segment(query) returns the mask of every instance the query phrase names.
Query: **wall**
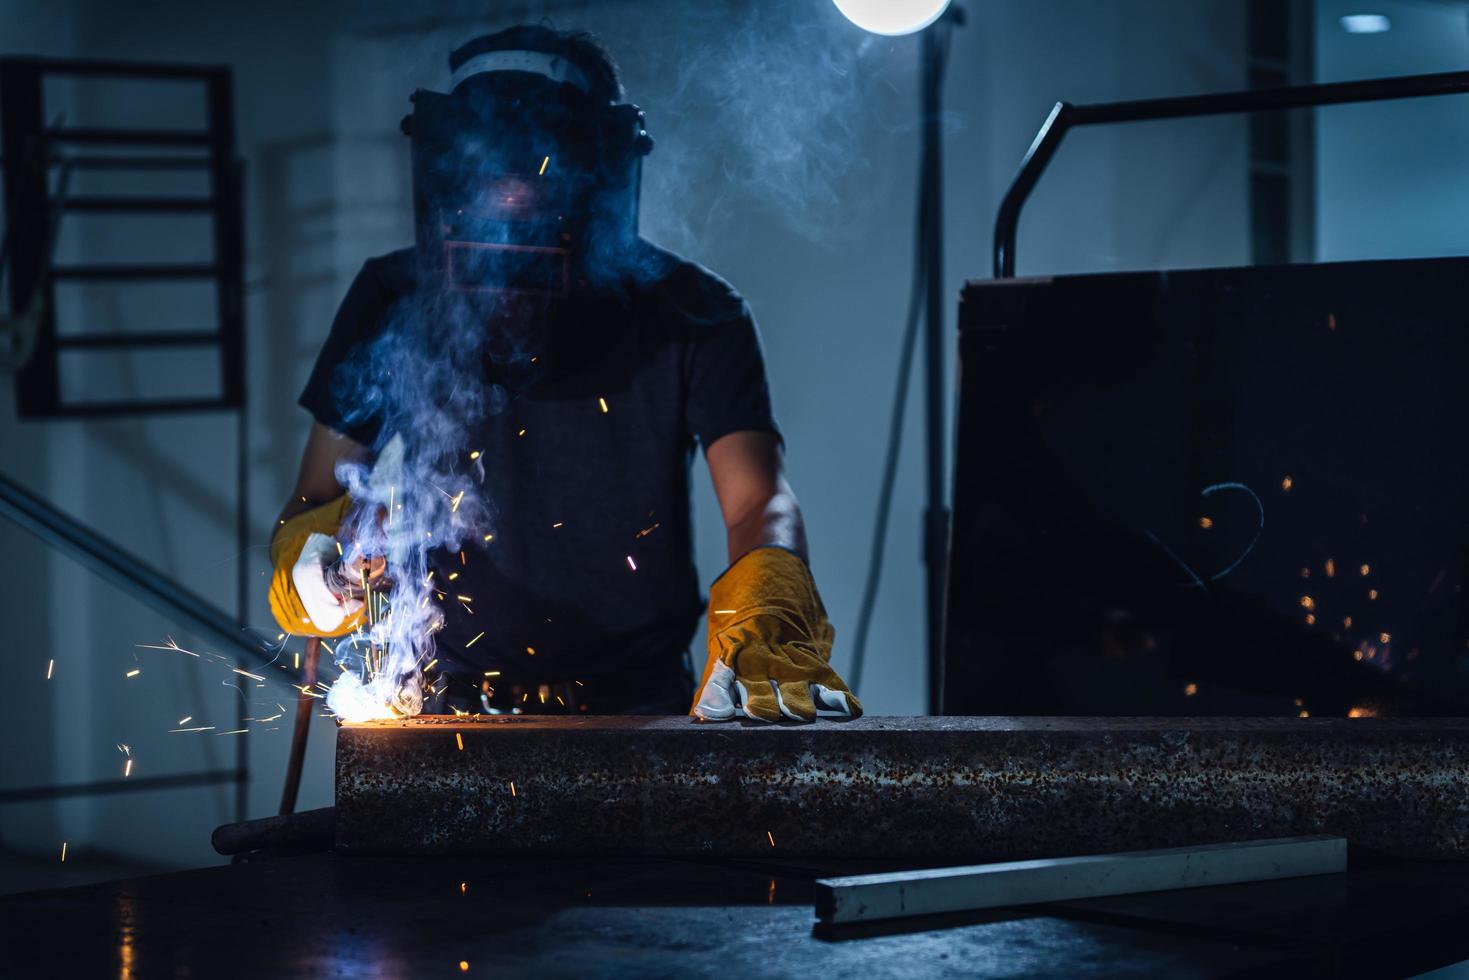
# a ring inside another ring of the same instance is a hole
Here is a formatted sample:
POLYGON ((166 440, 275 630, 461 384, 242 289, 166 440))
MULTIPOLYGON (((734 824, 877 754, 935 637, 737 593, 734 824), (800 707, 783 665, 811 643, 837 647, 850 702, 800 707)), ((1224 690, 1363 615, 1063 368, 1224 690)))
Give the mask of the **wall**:
MULTIPOLYGON (((1469 253, 1469 227, 1462 218, 1469 205, 1469 184, 1462 164, 1469 150, 1469 102, 1462 95, 1334 107, 1317 110, 1317 215, 1318 256, 1321 261, 1461 255, 1469 253)), ((1370 9, 1388 15, 1392 30, 1377 34, 1347 34, 1340 25, 1341 15, 1361 12, 1356 5, 1335 0, 1320 0, 1316 6, 1316 80, 1332 81, 1469 69, 1469 4, 1450 2, 1375 2, 1370 9)))
MULTIPOLYGON (((824 3, 607 2, 516 5, 500 15, 590 27, 603 34, 622 62, 631 98, 645 107, 658 144, 645 176, 644 231, 720 272, 745 293, 762 325, 778 414, 786 431, 791 477, 807 514, 816 576, 838 631, 837 668, 846 670, 866 558, 908 282, 916 166, 917 39, 866 37, 824 3)), ((452 44, 490 27, 477 4, 438 4, 426 11, 383 2, 227 5, 155 3, 62 5, 72 42, 42 27, 1 35, 3 48, 234 65, 241 148, 247 160, 251 428, 252 620, 263 625, 264 542, 291 481, 308 419, 293 403, 338 299, 364 257, 410 242, 404 142, 396 130, 412 87, 443 85, 443 55, 452 44)), ((1243 6, 1226 0, 1185 5, 1135 0, 1101 4, 1007 1, 969 5, 969 24, 956 33, 947 87, 947 295, 956 296, 965 276, 987 276, 993 211, 1034 132, 1055 100, 1096 101, 1242 87, 1243 6)), ((0 722, 6 736, 43 731, 22 770, 5 754, 3 786, 119 775, 119 741, 132 745, 139 774, 229 765, 230 738, 166 733, 186 713, 229 717, 236 694, 222 677, 176 655, 136 649, 174 630, 1 527, 18 559, 0 570, 7 616, 5 657, 29 706, 0 722), (67 666, 66 685, 28 679, 54 651, 67 666), (135 656, 143 658, 142 678, 122 678, 135 656)), ((1225 119, 1076 133, 1025 210, 1018 251, 1021 274, 1245 262, 1247 250, 1243 123, 1225 119)), ((0 466, 225 606, 233 592, 231 433, 227 420, 1 425, 0 466)), ((0 811, 5 846, 49 854, 63 834, 88 848, 175 864, 208 863, 207 830, 233 816, 228 794, 215 788, 0 811)), ((921 402, 910 406, 886 563, 861 696, 878 713, 918 713, 924 707, 919 520, 922 495, 921 402)), ((250 814, 274 812, 288 729, 244 735, 257 773, 250 814)), ((705 582, 724 567, 723 539, 705 475, 697 468, 698 557, 705 582)), ((317 725, 302 806, 329 803, 331 727, 317 725)))

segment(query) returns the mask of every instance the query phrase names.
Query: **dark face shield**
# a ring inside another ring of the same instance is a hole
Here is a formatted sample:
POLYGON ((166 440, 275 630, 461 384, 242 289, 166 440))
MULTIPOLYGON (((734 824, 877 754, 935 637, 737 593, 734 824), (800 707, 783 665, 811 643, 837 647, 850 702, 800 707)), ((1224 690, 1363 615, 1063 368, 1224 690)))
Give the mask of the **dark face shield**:
POLYGON ((596 105, 579 90, 522 72, 499 72, 472 77, 449 95, 424 91, 414 93, 414 112, 404 123, 411 136, 416 236, 421 283, 474 307, 537 305, 535 299, 554 300, 615 279, 636 237, 640 160, 652 143, 642 130, 640 111, 629 105, 596 105))

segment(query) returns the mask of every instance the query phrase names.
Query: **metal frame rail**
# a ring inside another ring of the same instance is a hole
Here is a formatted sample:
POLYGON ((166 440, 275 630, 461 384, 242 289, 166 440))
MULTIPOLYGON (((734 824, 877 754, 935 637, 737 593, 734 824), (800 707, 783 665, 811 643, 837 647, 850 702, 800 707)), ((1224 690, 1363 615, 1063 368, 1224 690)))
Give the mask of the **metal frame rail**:
MULTIPOLYGON (((273 667, 265 676, 298 687, 303 681, 301 672, 280 659, 274 643, 127 551, 89 527, 66 514, 7 477, 0 475, 0 516, 31 533, 206 642, 250 665, 273 667)), ((210 772, 145 779, 116 780, 78 785, 0 790, 0 804, 66 796, 146 790, 224 782, 238 782, 248 779, 248 768, 222 772, 210 772)))
MULTIPOLYGON (((0 154, 4 154, 10 308, 15 317, 37 314, 35 346, 17 377, 18 410, 21 418, 92 418, 224 410, 237 412, 236 459, 237 616, 244 620, 248 607, 248 422, 244 364, 244 266, 242 166, 236 152, 231 72, 228 67, 30 57, 0 57, 0 90, 5 106, 0 118, 0 154), (57 333, 55 295, 56 281, 174 281, 203 279, 215 282, 216 327, 212 330, 57 333), (61 394, 60 355, 65 350, 131 351, 210 347, 219 351, 220 393, 217 397, 65 402, 61 394), (117 262, 55 266, 51 260, 60 215, 76 212, 136 214, 159 213, 206 213, 212 217, 213 261, 200 263, 117 262), (49 77, 121 78, 203 84, 208 125, 195 130, 46 125, 45 81, 49 77), (210 181, 207 195, 68 195, 66 177, 83 170, 208 171, 210 181), (124 152, 70 152, 77 145, 124 152), (50 177, 54 167, 61 178, 53 192, 50 177)), ((185 601, 169 603, 173 615, 201 636, 214 634, 184 608, 195 608, 223 623, 234 621, 154 572, 153 597, 185 595, 185 601)), ((236 743, 236 819, 245 819, 249 748, 246 739, 236 743)), ((83 560, 99 571, 110 565, 106 558, 83 560)), ((119 549, 104 546, 99 554, 123 554, 119 549)))
POLYGON ((1022 207, 1071 127, 1184 118, 1443 95, 1469 94, 1469 71, 1461 71, 1204 95, 1086 105, 1057 102, 1035 137, 999 207, 995 223, 993 273, 997 280, 1015 277, 1015 254, 1018 223, 1022 207))

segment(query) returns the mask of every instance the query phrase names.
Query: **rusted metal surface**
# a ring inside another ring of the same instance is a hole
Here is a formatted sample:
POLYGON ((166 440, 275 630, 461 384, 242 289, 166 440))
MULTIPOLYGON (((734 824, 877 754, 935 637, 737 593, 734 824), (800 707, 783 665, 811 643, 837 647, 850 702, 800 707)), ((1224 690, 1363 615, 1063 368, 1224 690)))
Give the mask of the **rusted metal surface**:
POLYGON ((342 725, 337 740, 337 847, 354 852, 716 855, 995 860, 1116 851, 1313 834, 1345 835, 1354 845, 1408 857, 1459 858, 1469 854, 1469 719, 1140 719, 944 717, 866 717, 854 721, 772 726, 698 725, 685 718, 540 717, 422 718, 407 721, 342 725))

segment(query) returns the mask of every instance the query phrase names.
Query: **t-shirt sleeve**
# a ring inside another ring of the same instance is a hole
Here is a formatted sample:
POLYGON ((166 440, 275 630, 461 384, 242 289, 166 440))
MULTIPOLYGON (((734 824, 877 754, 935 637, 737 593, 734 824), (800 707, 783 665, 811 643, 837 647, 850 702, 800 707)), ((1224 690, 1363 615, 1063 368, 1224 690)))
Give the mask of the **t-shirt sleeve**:
POLYGON ((747 304, 731 290, 706 318, 692 327, 687 355, 687 381, 685 415, 687 430, 705 450, 720 437, 734 432, 752 430, 781 435, 773 414, 760 336, 747 304))
POLYGON ((347 398, 353 386, 353 361, 380 332, 387 311, 395 296, 381 268, 381 260, 368 260, 358 273, 340 304, 329 333, 298 401, 320 424, 365 445, 372 445, 381 425, 378 419, 353 407, 347 398))

